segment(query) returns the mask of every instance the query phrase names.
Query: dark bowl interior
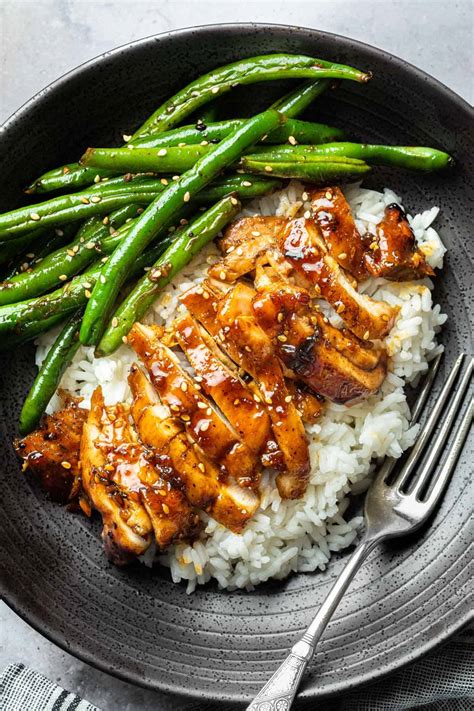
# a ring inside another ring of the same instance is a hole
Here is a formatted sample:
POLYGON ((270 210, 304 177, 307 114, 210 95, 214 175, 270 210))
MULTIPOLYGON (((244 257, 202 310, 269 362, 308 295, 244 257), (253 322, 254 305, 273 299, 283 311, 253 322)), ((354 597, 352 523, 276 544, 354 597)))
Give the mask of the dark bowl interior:
MULTIPOLYGON (((38 630, 69 651, 104 670, 142 685, 207 698, 249 700, 269 677, 316 610, 343 565, 345 556, 335 558, 325 573, 295 575, 285 582, 264 584, 253 592, 224 593, 209 585, 188 597, 183 586, 173 585, 166 570, 138 566, 120 570, 105 562, 97 525, 52 504, 21 472, 11 446, 20 407, 34 374, 32 346, 1 357, 2 413, 1 424, 4 441, 1 457, 3 505, 0 512, 2 581, 6 601, 38 630)), ((389 186, 401 194, 410 213, 435 205, 442 207, 437 225, 449 250, 443 275, 437 279, 436 297, 450 318, 441 336, 447 351, 441 370, 446 373, 459 350, 473 351, 468 310, 472 301, 473 147, 472 112, 462 100, 433 79, 396 58, 358 42, 314 30, 260 25, 230 25, 185 30, 146 39, 108 53, 72 72, 33 98, 7 122, 2 136, 0 209, 5 210, 22 203, 21 188, 47 168, 76 159, 86 146, 119 143, 122 132, 130 133, 165 97, 210 68, 247 56, 282 51, 308 54, 372 70, 375 78, 368 86, 349 84, 318 99, 308 116, 344 127, 351 136, 374 142, 430 144, 450 151, 458 161, 450 174, 430 176, 378 170, 365 183, 371 187, 389 186)), ((433 521, 415 538, 388 546, 370 557, 344 599, 319 646, 319 652, 303 685, 302 694, 316 696, 337 692, 378 677, 427 651, 462 625, 469 615, 468 528, 469 503, 468 484, 473 458, 472 444, 464 450, 448 491, 433 521)), ((288 89, 288 84, 277 82, 240 91, 228 101, 237 115, 246 101, 253 111, 288 89)))

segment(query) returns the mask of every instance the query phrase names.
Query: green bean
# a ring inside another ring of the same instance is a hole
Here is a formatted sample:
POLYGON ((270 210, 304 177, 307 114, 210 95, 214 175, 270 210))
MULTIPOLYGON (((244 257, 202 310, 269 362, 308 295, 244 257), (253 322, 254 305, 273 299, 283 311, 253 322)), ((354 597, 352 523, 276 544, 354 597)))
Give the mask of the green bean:
POLYGON ((46 319, 22 322, 16 326, 14 330, 8 333, 3 333, 0 342, 0 352, 8 351, 33 340, 38 336, 47 331, 55 327, 65 320, 65 314, 59 313, 46 319))
POLYGON ((197 217, 186 226, 173 236, 173 241, 166 251, 157 260, 149 272, 143 276, 115 312, 114 317, 108 325, 96 350, 98 355, 108 355, 114 351, 121 345, 123 337, 127 335, 135 321, 139 320, 152 304, 158 294, 191 259, 210 241, 215 237, 238 212, 241 204, 232 195, 220 201, 208 210, 197 217))
POLYGON ((319 146, 304 145, 294 146, 278 146, 273 149, 256 147, 252 152, 253 156, 245 157, 242 161, 243 166, 247 166, 249 160, 253 161, 257 156, 259 160, 269 160, 271 165, 273 160, 292 160, 302 163, 308 163, 318 160, 319 156, 352 158, 366 161, 369 164, 400 167, 408 169, 429 172, 443 169, 452 164, 453 160, 447 153, 430 147, 414 146, 390 146, 341 142, 339 143, 329 143, 319 146))
POLYGON ((35 229, 17 238, 0 243, 0 263, 4 263, 8 262, 19 254, 24 253, 32 243, 43 238, 50 233, 48 229, 35 229))
POLYGON ((103 269, 101 280, 95 286, 84 315, 80 333, 81 342, 88 345, 96 345, 102 334, 105 322, 128 271, 136 258, 141 254, 157 233, 171 224, 191 198, 208 184, 223 170, 235 161, 247 148, 284 121, 284 116, 273 110, 268 110, 249 119, 242 128, 238 128, 212 150, 197 161, 194 166, 177 180, 170 183, 137 220, 124 240, 109 258, 103 269))
POLYGON ((366 83, 371 77, 370 73, 365 73, 353 68, 301 55, 273 54, 244 59, 216 69, 198 78, 161 105, 133 135, 132 140, 153 133, 160 133, 175 126, 201 106, 229 91, 237 85, 251 84, 256 82, 292 78, 323 79, 321 78, 348 79, 366 83))
MULTIPOLYGON (((97 182, 97 171, 81 166, 77 163, 71 163, 49 171, 43 174, 27 187, 24 192, 28 194, 37 194, 46 193, 60 189, 74 189, 97 182)), ((106 177, 111 174, 106 171, 101 171, 98 178, 106 177)))
MULTIPOLYGON (((101 275, 102 264, 99 262, 83 273, 75 277, 63 287, 48 294, 23 301, 18 303, 0 306, 0 332, 3 341, 6 333, 8 339, 18 335, 22 335, 34 326, 38 328, 34 335, 41 333, 40 322, 44 325, 46 331, 54 323, 63 319, 87 303, 91 290, 101 275)), ((153 264, 162 252, 171 243, 171 236, 167 236, 161 243, 154 245, 140 255, 131 267, 126 279, 132 279, 142 273, 143 269, 153 264)))
POLYGON ((82 311, 78 311, 67 322, 55 340, 41 366, 33 384, 25 400, 20 414, 19 423, 20 433, 24 435, 33 430, 38 424, 49 402, 54 394, 64 372, 72 360, 80 345, 78 337, 79 327, 82 316, 82 311))
MULTIPOLYGON (((88 219, 79 231, 74 241, 65 246, 58 249, 48 255, 39 263, 31 269, 0 283, 0 305, 13 303, 46 293, 50 289, 71 278, 97 259, 97 254, 110 254, 120 241, 117 237, 107 240, 110 235, 108 227, 104 225, 102 219, 98 217, 93 217, 88 219)), ((116 227, 124 224, 125 220, 136 214, 136 206, 132 205, 119 209, 108 218, 107 223, 116 227)))
POLYGON ((288 119, 301 115, 307 107, 311 104, 314 99, 329 88, 331 81, 327 79, 323 80, 309 81, 304 83, 295 90, 292 90, 272 104, 271 108, 275 109, 286 115, 288 119))
POLYGON ((242 157, 241 165, 245 170, 259 174, 265 174, 269 172, 279 177, 299 179, 305 181, 318 183, 343 179, 355 179, 370 171, 370 167, 363 161, 357 159, 335 156, 316 155, 311 161, 300 161, 290 155, 275 157, 270 161, 268 156, 253 155, 242 157))
POLYGON ((50 230, 42 230, 41 241, 38 237, 38 235, 34 236, 34 245, 31 244, 31 238, 25 241, 26 246, 21 250, 17 244, 24 239, 20 238, 4 243, 8 246, 17 246, 18 249, 16 258, 10 261, 7 268, 2 275, 2 279, 5 281, 10 279, 17 274, 31 268, 48 254, 71 240, 77 229, 77 225, 72 224, 50 230))
POLYGON ((172 172, 179 174, 189 170, 198 160, 213 150, 215 146, 188 145, 184 147, 150 148, 135 148, 131 151, 127 148, 89 148, 81 159, 81 164, 100 168, 105 166, 119 174, 127 171, 135 172, 135 166, 140 166, 139 170, 152 170, 157 173, 164 174, 172 172))

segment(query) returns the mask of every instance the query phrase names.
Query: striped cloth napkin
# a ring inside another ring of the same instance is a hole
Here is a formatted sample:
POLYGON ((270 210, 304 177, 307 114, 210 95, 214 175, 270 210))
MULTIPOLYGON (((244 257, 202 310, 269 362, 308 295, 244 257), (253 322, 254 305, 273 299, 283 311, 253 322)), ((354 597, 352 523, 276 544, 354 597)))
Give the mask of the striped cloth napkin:
MULTIPOLYGON (((298 700, 293 707, 294 711, 314 711, 315 706, 326 711, 412 711, 416 709, 423 711, 474 711, 474 628, 470 627, 454 637, 445 645, 419 661, 405 667, 400 671, 383 680, 336 698, 325 699, 322 705, 310 700, 298 700)), ((20 664, 10 664, 0 678, 0 711, 101 711, 97 707, 62 688, 42 675, 20 664)), ((145 707, 154 711, 236 711, 243 706, 225 703, 206 703, 157 693, 153 705, 145 707)), ((127 704, 128 709, 134 708, 127 704)))

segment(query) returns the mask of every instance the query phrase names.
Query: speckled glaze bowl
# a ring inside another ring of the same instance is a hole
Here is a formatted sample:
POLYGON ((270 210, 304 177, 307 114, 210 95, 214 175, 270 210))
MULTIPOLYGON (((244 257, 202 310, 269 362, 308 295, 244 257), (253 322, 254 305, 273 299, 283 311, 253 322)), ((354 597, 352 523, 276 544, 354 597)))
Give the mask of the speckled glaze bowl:
MULTIPOLYGON (((264 584, 253 592, 224 593, 209 585, 188 597, 183 586, 173 584, 166 570, 141 566, 119 569, 107 564, 99 537, 99 525, 53 504, 22 474, 11 445, 21 404, 34 375, 33 346, 3 356, 0 368, 3 445, 1 459, 3 505, 0 511, 2 583, 6 602, 40 632, 70 652, 112 674, 144 686, 185 694, 203 699, 248 701, 268 678, 313 615, 344 563, 345 555, 334 558, 325 573, 294 575, 284 582, 264 584)), ((367 87, 349 83, 314 102, 313 117, 345 128, 349 135, 374 142, 427 144, 446 149, 457 158, 455 169, 447 175, 426 176, 378 170, 366 182, 371 187, 390 186, 402 195, 411 213, 437 204, 442 208, 437 224, 448 250, 444 273, 437 280, 436 297, 450 317, 442 336, 447 352, 441 369, 445 375, 459 350, 473 351, 468 310, 472 303, 473 203, 473 114, 468 105, 436 80, 393 56, 353 40, 309 29, 244 24, 195 28, 144 39, 101 56, 71 72, 34 97, 7 122, 1 140, 1 210, 21 204, 21 188, 45 169, 76 159, 87 145, 107 145, 131 131, 168 95, 209 69, 245 56, 282 51, 308 54, 372 70, 374 78, 367 87)), ((469 582, 470 502, 469 481, 474 455, 472 441, 464 450, 442 505, 431 523, 415 537, 388 545, 371 555, 345 597, 318 648, 318 652, 302 687, 302 697, 317 697, 343 691, 386 674, 438 645, 467 621, 471 606, 469 582)), ((259 109, 289 87, 280 82, 238 91, 229 99, 239 116, 245 93, 251 110, 259 109)))

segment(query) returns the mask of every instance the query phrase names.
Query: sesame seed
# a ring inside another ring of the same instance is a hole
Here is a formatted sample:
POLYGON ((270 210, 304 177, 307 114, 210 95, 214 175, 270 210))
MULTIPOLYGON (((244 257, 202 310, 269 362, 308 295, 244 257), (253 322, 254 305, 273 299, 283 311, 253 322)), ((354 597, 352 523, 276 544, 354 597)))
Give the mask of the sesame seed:
POLYGON ((280 324, 284 319, 284 314, 281 312, 279 312, 277 316, 277 320, 280 324))
POLYGON ((169 514, 170 510, 168 506, 164 503, 162 505, 163 512, 166 514, 169 514))
POLYGON ((212 87, 211 91, 213 94, 217 94, 219 91, 219 86, 215 86, 213 87, 212 87))
POLYGON ((291 134, 288 138, 288 142, 293 146, 297 144, 297 142, 296 138, 292 135, 291 134))
POLYGON ((126 335, 125 334, 122 338, 122 342, 125 344, 129 343, 128 342, 128 339, 126 335))
POLYGON ((283 334, 281 334, 277 336, 277 340, 279 340, 281 342, 285 342, 287 341, 287 337, 283 334))
POLYGON ((161 178, 160 181, 162 185, 167 186, 169 183, 169 181, 165 178, 161 178))
POLYGON ((200 96, 199 95, 199 92, 197 91, 192 91, 191 94, 191 96, 196 97, 200 96))
POLYGON ((62 274, 58 276, 59 280, 63 281, 67 281, 68 278, 66 274, 62 274))
POLYGON ((74 257, 75 255, 74 251, 72 249, 68 249, 67 251, 67 255, 71 257, 74 257))
POLYGON ((311 217, 311 212, 308 210, 304 212, 304 218, 306 219, 310 219, 311 217))
POLYGON ((233 401, 233 405, 236 406, 238 406, 240 402, 241 401, 237 398, 233 401))
POLYGON ((206 403, 200 401, 197 403, 197 407, 200 409, 207 409, 207 407, 206 403))
POLYGON ((35 253, 27 253, 26 256, 28 259, 33 259, 35 255, 33 254, 35 253))
POLYGON ((237 206, 238 204, 238 199, 232 196, 230 199, 232 205, 237 206))
POLYGON ((332 193, 331 191, 327 191, 325 194, 326 199, 328 199, 328 200, 332 198, 332 193))
POLYGON ((347 253, 343 252, 339 254, 339 259, 343 260, 347 258, 347 253))
POLYGON ((212 411, 211 407, 207 407, 206 412, 206 413, 209 417, 212 413, 212 411))
POLYGON ((191 196, 189 191, 187 191, 184 196, 183 199, 184 202, 186 203, 190 201, 191 196))
POLYGON ((41 218, 39 214, 34 212, 30 214, 30 218, 34 221, 39 221, 41 218))
POLYGON ((236 254, 240 256, 243 254, 243 249, 242 247, 238 247, 236 251, 236 254))
POLYGON ((107 283, 106 282, 106 278, 102 273, 100 276, 100 282, 103 284, 107 283))
POLYGON ((370 245, 370 249, 374 251, 377 250, 378 246, 378 243, 375 241, 373 241, 370 245))
POLYGON ((209 142, 207 140, 203 140, 200 144, 201 146, 205 146, 209 145, 209 142))
POLYGON ((188 386, 186 382, 184 381, 183 381, 180 386, 182 391, 185 392, 188 390, 188 386))
POLYGON ((71 469, 71 463, 70 463, 67 461, 63 461, 62 460, 61 465, 64 469, 71 469))
POLYGON ((388 322, 389 320, 389 316, 386 314, 382 314, 382 316, 381 317, 383 321, 388 322))
POLYGON ((268 165, 267 164, 264 168, 265 172, 272 172, 273 170, 272 166, 268 165))
POLYGON ((179 408, 178 406, 173 404, 173 405, 170 406, 170 409, 175 412, 179 412, 179 408))
POLYGON ((85 293, 85 296, 88 300, 91 296, 91 290, 90 292, 87 288, 84 293, 85 293))
POLYGON ((96 184, 100 182, 101 181, 101 177, 98 173, 94 178, 94 183, 96 183, 96 184))
POLYGON ((252 185, 252 183, 250 181, 246 180, 244 181, 243 181, 242 185, 245 187, 251 187, 252 185))
POLYGON ((303 192, 302 195, 302 199, 303 201, 307 201, 309 198, 309 196, 307 192, 303 192))
POLYGON ((199 462, 198 467, 202 472, 205 472, 205 465, 201 462, 199 462))
POLYGON ((102 222, 104 225, 108 225, 110 220, 109 217, 110 216, 105 216, 102 221, 102 222))
POLYGON ((219 277, 223 282, 226 278, 226 273, 223 269, 219 274, 219 277))
POLYGON ((90 289, 92 288, 92 284, 90 282, 86 282, 83 284, 84 288, 90 289))
POLYGON ((101 260, 100 259, 101 263, 105 264, 108 260, 108 256, 104 256, 101 260))
POLYGON ((186 146, 186 143, 184 142, 180 142, 178 145, 178 147, 182 148, 186 146))
POLYGON ((98 203, 101 202, 102 198, 99 196, 93 196, 90 198, 90 202, 94 203, 98 203))
POLYGON ((210 425, 209 421, 207 420, 203 422, 200 428, 201 431, 207 431, 210 425))
POLYGON ((87 243, 86 243, 85 247, 88 249, 93 249, 95 247, 95 243, 91 241, 87 243))
POLYGON ((336 310, 338 314, 339 313, 342 313, 345 309, 345 305, 342 303, 338 305, 336 310))
POLYGON ((123 134, 122 137, 124 142, 129 142, 132 137, 131 135, 127 134, 123 134))
POLYGON ((89 204, 90 201, 89 200, 87 197, 82 197, 81 200, 82 203, 85 204, 89 204))
POLYGON ((363 338, 364 340, 368 340, 370 335, 369 331, 366 331, 364 334, 363 338))
POLYGON ((158 491, 158 492, 160 496, 164 496, 166 495, 166 491, 162 489, 158 491))
POLYGON ((235 250, 235 246, 231 246, 225 250, 227 255, 231 253, 235 250))
POLYGON ((256 394, 254 394, 253 397, 255 402, 257 402, 257 403, 261 402, 261 401, 260 397, 256 394))
POLYGON ((203 381, 203 377, 199 375, 198 374, 195 378, 196 383, 197 382, 201 382, 203 381))
POLYGON ((291 395, 287 395, 284 399, 286 403, 290 403, 292 401, 292 397, 291 395))
POLYGON ((161 148, 158 152, 158 156, 165 156, 167 153, 167 149, 165 148, 161 148))
POLYGON ((112 320, 111 324, 113 328, 116 328, 118 325, 118 318, 116 317, 115 316, 112 320))
POLYGON ((172 180, 174 181, 178 181, 180 176, 178 175, 174 175, 173 177, 172 175, 172 180))
POLYGON ((57 228, 56 230, 55 228, 55 234, 58 236, 64 236, 64 231, 61 229, 57 228))
POLYGON ((251 232, 252 236, 253 236, 257 237, 261 235, 261 232, 257 230, 251 232))

